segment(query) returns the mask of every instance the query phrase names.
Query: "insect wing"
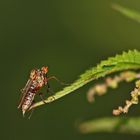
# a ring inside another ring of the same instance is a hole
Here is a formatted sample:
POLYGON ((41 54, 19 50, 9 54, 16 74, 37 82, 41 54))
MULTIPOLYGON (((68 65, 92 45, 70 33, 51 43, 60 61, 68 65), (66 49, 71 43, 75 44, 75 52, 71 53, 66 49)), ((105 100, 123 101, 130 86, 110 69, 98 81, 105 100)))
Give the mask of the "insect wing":
POLYGON ((24 88, 23 88, 21 92, 22 92, 22 94, 20 102, 18 106, 18 108, 20 108, 22 104, 27 93, 32 83, 32 81, 33 80, 29 79, 26 84, 24 88))

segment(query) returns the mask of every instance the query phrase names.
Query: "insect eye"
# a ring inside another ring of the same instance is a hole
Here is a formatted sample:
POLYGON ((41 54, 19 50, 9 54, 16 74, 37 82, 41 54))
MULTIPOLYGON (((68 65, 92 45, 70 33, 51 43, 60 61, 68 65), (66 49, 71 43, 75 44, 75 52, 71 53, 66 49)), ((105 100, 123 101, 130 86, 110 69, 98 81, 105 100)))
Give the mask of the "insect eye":
POLYGON ((41 68, 42 72, 46 74, 48 71, 48 67, 43 67, 41 68))

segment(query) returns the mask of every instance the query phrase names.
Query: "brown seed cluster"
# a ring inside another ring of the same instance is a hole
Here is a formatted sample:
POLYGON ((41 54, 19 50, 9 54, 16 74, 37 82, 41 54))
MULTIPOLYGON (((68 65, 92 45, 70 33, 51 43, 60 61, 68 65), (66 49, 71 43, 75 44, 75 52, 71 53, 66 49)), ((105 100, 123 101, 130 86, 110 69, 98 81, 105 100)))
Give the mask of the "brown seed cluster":
POLYGON ((104 83, 95 85, 89 89, 88 93, 87 94, 87 98, 89 102, 93 102, 95 97, 95 95, 96 95, 100 96, 105 94, 107 92, 108 88, 113 88, 113 89, 117 88, 119 83, 123 81, 130 82, 138 78, 140 78, 140 74, 138 74, 135 72, 129 71, 125 71, 127 72, 123 72, 118 75, 119 76, 112 77, 114 78, 108 77, 106 78, 104 83))
POLYGON ((138 98, 140 95, 140 81, 139 79, 136 83, 136 89, 135 87, 134 91, 131 92, 131 100, 126 100, 126 105, 123 107, 119 106, 118 109, 114 109, 113 112, 114 115, 120 115, 122 113, 128 113, 130 107, 135 104, 138 104, 139 100, 138 98))

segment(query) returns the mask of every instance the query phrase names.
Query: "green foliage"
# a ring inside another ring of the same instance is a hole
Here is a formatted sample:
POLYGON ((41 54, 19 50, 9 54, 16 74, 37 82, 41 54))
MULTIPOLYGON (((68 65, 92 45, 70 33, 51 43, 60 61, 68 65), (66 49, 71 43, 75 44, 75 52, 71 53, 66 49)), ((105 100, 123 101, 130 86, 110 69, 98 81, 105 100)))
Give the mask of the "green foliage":
MULTIPOLYGON (((105 76, 112 73, 116 72, 121 71, 132 69, 137 70, 135 69, 140 69, 140 52, 136 50, 132 51, 124 52, 124 53, 120 55, 116 55, 115 57, 110 57, 110 58, 106 60, 101 62, 100 64, 95 67, 92 68, 88 70, 83 74, 79 77, 79 79, 74 82, 69 86, 66 87, 62 90, 49 97, 44 101, 47 103, 49 103, 58 99, 66 95, 71 93, 81 87, 85 85, 91 81, 105 76)), ((33 105, 30 109, 31 109, 44 104, 42 101, 40 101, 33 105)))
POLYGON ((96 119, 84 122, 82 122, 79 126, 79 130, 80 132, 85 134, 92 133, 102 132, 111 133, 115 132, 116 133, 133 134, 140 134, 140 118, 138 117, 131 117, 133 118, 126 117, 128 118, 124 117, 123 118, 121 117, 107 117, 109 118, 104 118, 96 119))
POLYGON ((112 7, 113 9, 119 12, 125 16, 138 22, 140 22, 140 12, 138 12, 134 10, 132 10, 128 8, 123 7, 117 4, 113 4, 112 7))

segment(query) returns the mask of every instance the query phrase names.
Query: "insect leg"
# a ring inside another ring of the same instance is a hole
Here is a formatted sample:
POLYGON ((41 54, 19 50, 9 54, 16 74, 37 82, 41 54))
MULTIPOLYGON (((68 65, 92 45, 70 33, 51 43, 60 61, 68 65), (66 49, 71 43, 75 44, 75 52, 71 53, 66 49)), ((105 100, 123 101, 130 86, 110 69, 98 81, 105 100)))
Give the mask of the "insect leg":
MULTIPOLYGON (((28 119, 30 119, 35 109, 33 108, 31 111, 30 115, 29 115, 28 119)), ((34 103, 35 105, 35 100, 33 100, 31 107, 34 103)))
POLYGON ((39 95, 44 104, 46 104, 45 99, 44 101, 43 93, 39 93, 39 95))
POLYGON ((56 80, 58 82, 62 85, 70 85, 68 84, 63 82, 56 77, 54 76, 50 76, 52 77, 47 78, 47 82, 48 81, 52 79, 56 80))
MULTIPOLYGON (((49 84, 48 81, 47 77, 46 76, 46 81, 45 85, 47 86, 46 89, 47 89, 47 93, 55 94, 53 93, 55 92, 51 89, 49 84)), ((52 96, 53 100, 55 100, 54 96, 52 96)), ((52 78, 53 78, 53 77, 52 76, 52 78)), ((43 99, 43 101, 44 101, 44 100, 43 99)), ((45 101, 45 103, 46 103, 46 102, 45 101)))
POLYGON ((54 91, 50 88, 50 84, 47 82, 46 86, 47 84, 47 93, 55 94, 54 93, 54 91))

